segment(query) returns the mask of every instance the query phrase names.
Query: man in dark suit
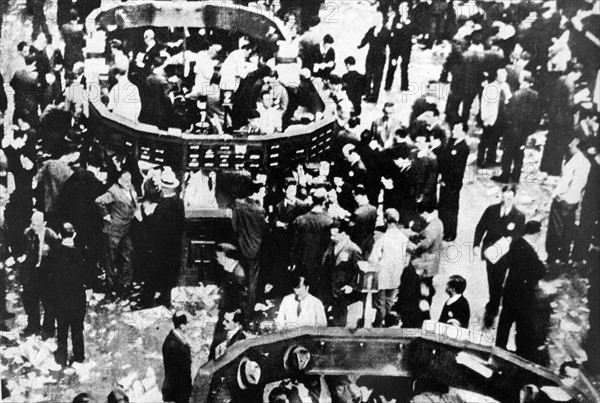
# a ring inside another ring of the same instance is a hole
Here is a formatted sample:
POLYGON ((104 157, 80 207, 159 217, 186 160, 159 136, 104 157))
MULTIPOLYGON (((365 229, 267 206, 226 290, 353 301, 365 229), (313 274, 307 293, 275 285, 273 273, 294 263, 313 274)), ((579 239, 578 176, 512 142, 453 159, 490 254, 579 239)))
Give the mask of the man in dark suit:
POLYGON ((352 216, 351 239, 363 250, 367 250, 373 242, 373 235, 375 230, 377 218, 377 207, 371 204, 368 195, 367 191, 363 185, 358 185, 353 191, 355 201, 358 207, 354 212, 352 216))
POLYGON ((72 224, 77 232, 76 244, 84 259, 84 278, 87 285, 92 286, 98 275, 97 264, 100 259, 102 251, 102 218, 94 200, 103 193, 103 185, 91 171, 78 166, 72 175, 64 184, 59 195, 57 208, 59 217, 62 222, 68 222, 72 224))
POLYGON ((365 72, 368 84, 368 92, 365 101, 375 103, 377 103, 383 75, 386 59, 386 49, 389 43, 391 35, 389 30, 384 25, 383 14, 377 13, 378 20, 376 25, 370 28, 365 35, 358 47, 360 49, 369 44, 369 49, 366 60, 365 72))
POLYGON ((165 306, 170 307, 171 292, 172 288, 176 286, 179 275, 181 263, 182 242, 185 220, 185 214, 183 202, 177 193, 179 183, 174 172, 166 167, 161 174, 160 182, 162 195, 158 203, 154 213, 156 220, 158 238, 157 241, 157 253, 161 276, 154 288, 162 293, 158 301, 165 306))
MULTIPOLYGON (((509 269, 502 296, 502 310, 500 314, 496 339, 496 346, 506 349, 512 324, 517 324, 515 341, 517 349, 517 354, 527 359, 533 359, 536 348, 534 329, 534 317, 532 310, 536 296, 536 290, 538 282, 545 275, 546 269, 532 245, 533 240, 522 236, 511 237, 510 250, 501 260, 502 264, 509 269)), ((539 232, 540 222, 527 222, 524 232, 526 236, 539 232)))
POLYGON ((144 81, 144 85, 140 88, 142 105, 139 117, 140 122, 156 126, 162 130, 166 130, 175 124, 175 114, 173 104, 167 95, 170 86, 165 73, 163 63, 161 58, 157 58, 151 62, 152 71, 144 81))
POLYGON ((362 111, 362 98, 368 88, 365 76, 356 71, 356 61, 354 57, 350 56, 344 60, 347 71, 347 73, 342 76, 342 81, 346 86, 346 92, 350 101, 351 101, 354 107, 354 112, 356 116, 360 116, 362 111))
POLYGON ((138 53, 136 61, 130 70, 129 79, 139 88, 143 86, 146 79, 152 72, 154 61, 160 56, 161 46, 155 41, 155 34, 153 30, 149 29, 145 31, 143 36, 146 47, 143 51, 138 53))
POLYGON ((74 239, 76 235, 75 229, 71 223, 64 223, 61 227, 61 244, 51 251, 48 258, 51 275, 51 285, 55 292, 55 296, 58 326, 57 337, 57 350, 55 356, 57 363, 63 366, 67 365, 68 349, 68 333, 70 328, 73 348, 73 362, 83 362, 85 357, 84 346, 83 327, 86 309, 86 300, 83 276, 83 258, 75 246, 74 239))
POLYGON ((416 152, 412 145, 404 144, 394 149, 390 150, 389 157, 393 161, 382 168, 382 181, 384 189, 384 209, 393 208, 399 210, 401 223, 406 227, 417 218, 418 214, 417 209, 417 195, 416 178, 414 174, 414 163, 411 155, 416 152))
POLYGON ((533 78, 530 72, 523 71, 520 78, 521 86, 519 90, 514 94, 506 108, 507 129, 504 133, 502 163, 502 174, 491 179, 503 183, 511 182, 519 183, 523 163, 524 153, 526 143, 529 136, 534 133, 538 126, 540 121, 541 115, 538 92, 532 89, 533 82, 533 78))
POLYGON ((32 214, 31 225, 25 231, 26 247, 25 260, 21 266, 20 279, 23 286, 22 298, 25 311, 28 318, 28 324, 24 331, 25 335, 40 334, 40 301, 43 301, 44 314, 43 333, 44 337, 54 337, 55 305, 48 300, 50 287, 44 287, 48 280, 47 257, 51 247, 55 246, 59 238, 57 234, 46 226, 46 222, 43 213, 37 211, 32 214))
POLYGON ((439 216, 444 225, 444 240, 449 241, 455 241, 457 234, 457 229, 460 194, 463 184, 467 161, 470 151, 465 139, 465 135, 462 124, 459 122, 454 125, 452 136, 446 146, 442 150, 439 157, 438 164, 439 172, 441 176, 441 183, 439 201, 439 216))
POLYGON ((416 202, 419 207, 428 210, 437 209, 437 193, 438 171, 438 164, 436 156, 429 148, 428 144, 421 135, 425 133, 420 133, 416 140, 417 148, 416 152, 412 153, 411 157, 412 161, 412 173, 414 180, 416 198, 416 202))
POLYGON ((162 349, 165 377, 162 388, 163 401, 167 402, 184 403, 188 403, 192 390, 191 363, 192 365, 191 349, 184 334, 188 324, 188 318, 186 312, 178 312, 173 315, 174 330, 173 328, 164 341, 162 349))
POLYGON ((331 310, 329 314, 328 321, 331 326, 339 326, 344 327, 347 323, 347 307, 361 298, 357 289, 357 281, 359 272, 358 261, 362 260, 362 253, 360 247, 353 242, 348 235, 346 226, 336 222, 331 229, 331 242, 329 247, 325 253, 323 259, 323 265, 324 269, 331 277, 329 299, 325 301, 325 305, 331 305, 331 310))
POLYGON ((241 262, 246 276, 247 297, 241 302, 242 312, 246 321, 251 320, 254 311, 258 290, 258 282, 259 276, 261 247, 267 231, 266 213, 263 207, 263 201, 266 190, 264 183, 252 183, 252 194, 246 198, 236 200, 232 214, 232 221, 233 229, 236 239, 241 262))
MULTIPOLYGON (((341 149, 346 159, 346 164, 344 165, 345 171, 343 174, 342 179, 353 188, 366 183, 367 169, 361 157, 356 148, 353 144, 347 144, 341 149)), ((341 206, 346 208, 346 206, 341 206)))
POLYGON ((313 206, 310 212, 299 217, 294 221, 293 228, 293 238, 291 256, 292 268, 299 271, 299 275, 306 277, 316 288, 313 295, 320 299, 329 291, 328 287, 324 284, 321 278, 322 259, 329 244, 330 236, 330 229, 333 224, 333 220, 327 213, 325 209, 327 198, 327 191, 323 188, 318 188, 312 193, 313 206))
POLYGON ((269 284, 273 286, 273 295, 280 297, 287 295, 292 292, 291 278, 287 274, 287 270, 290 264, 291 236, 291 226, 295 219, 310 209, 310 205, 302 201, 297 198, 297 181, 293 178, 287 178, 283 187, 284 195, 284 199, 275 205, 272 216, 270 218, 271 229, 268 242, 265 242, 266 249, 263 255, 269 258, 265 259, 264 258, 261 277, 264 284, 269 284))
POLYGON ((75 63, 84 61, 83 49, 86 43, 85 36, 85 29, 84 25, 79 23, 79 15, 76 10, 72 9, 70 13, 71 15, 70 22, 63 25, 61 25, 61 34, 65 43, 64 57, 65 65, 65 72, 71 72, 75 63))
POLYGON ((390 91, 393 84, 395 74, 398 64, 398 57, 401 57, 402 60, 400 64, 401 72, 401 91, 408 91, 409 87, 409 79, 408 72, 412 48, 412 26, 408 16, 396 11, 395 16, 391 22, 391 35, 389 47, 390 47, 388 68, 385 85, 385 90, 390 91))
POLYGON ((239 261, 237 250, 234 245, 223 243, 217 246, 216 257, 217 264, 224 270, 216 276, 219 280, 218 285, 221 291, 221 295, 218 301, 219 309, 219 313, 213 336, 213 341, 210 348, 209 356, 209 360, 215 358, 216 351, 218 346, 228 339, 228 331, 226 324, 226 317, 228 314, 236 317, 241 326, 244 324, 244 319, 241 315, 241 302, 247 295, 246 276, 243 268, 239 261))
MULTIPOLYGON (((488 207, 483 214, 475 230, 474 243, 475 250, 481 246, 481 252, 482 260, 485 256, 484 254, 486 249, 493 245, 502 238, 508 236, 522 236, 525 225, 525 217, 523 213, 516 208, 514 204, 516 193, 515 187, 505 186, 502 190, 502 198, 500 203, 488 207)), ((498 312, 502 294, 503 284, 507 268, 505 264, 500 261, 495 264, 486 259, 486 266, 488 279, 489 293, 489 301, 487 305, 484 320, 484 327, 489 328, 493 325, 494 320, 498 312)))

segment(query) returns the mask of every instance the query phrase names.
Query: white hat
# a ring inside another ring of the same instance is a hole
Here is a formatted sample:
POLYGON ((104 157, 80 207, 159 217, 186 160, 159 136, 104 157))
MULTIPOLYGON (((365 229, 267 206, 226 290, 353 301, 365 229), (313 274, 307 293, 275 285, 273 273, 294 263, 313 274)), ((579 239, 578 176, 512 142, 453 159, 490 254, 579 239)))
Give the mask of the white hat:
POLYGON ((180 183, 175 174, 170 168, 165 168, 161 174, 160 181, 161 187, 171 189, 173 189, 178 187, 180 183))
POLYGON ((508 25, 501 26, 498 35, 499 39, 506 40, 513 37, 516 33, 516 32, 515 28, 511 25, 506 24, 508 25))
POLYGON ((258 363, 254 361, 247 357, 243 357, 238 366, 237 376, 238 384, 242 390, 247 389, 249 386, 256 385, 259 383, 261 376, 261 369, 258 363))

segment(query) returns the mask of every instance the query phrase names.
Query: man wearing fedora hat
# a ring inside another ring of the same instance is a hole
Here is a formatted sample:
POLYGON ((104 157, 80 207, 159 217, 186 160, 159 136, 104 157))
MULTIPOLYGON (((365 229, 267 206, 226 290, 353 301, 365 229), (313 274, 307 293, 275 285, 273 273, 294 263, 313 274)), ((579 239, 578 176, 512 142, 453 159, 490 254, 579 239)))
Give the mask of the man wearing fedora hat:
POLYGON ((176 192, 180 183, 175 174, 169 167, 165 167, 162 172, 160 178, 161 198, 158 202, 154 213, 157 227, 157 255, 160 278, 156 278, 147 285, 151 290, 160 292, 159 302, 169 308, 170 304, 171 289, 177 284, 181 262, 182 241, 185 219, 184 203, 176 192))
POLYGON ((263 402, 263 389, 260 384, 262 373, 261 365, 263 362, 262 356, 255 353, 250 353, 240 359, 235 373, 229 372, 229 376, 218 379, 214 389, 218 391, 213 399, 217 402, 246 403, 254 403, 263 402))

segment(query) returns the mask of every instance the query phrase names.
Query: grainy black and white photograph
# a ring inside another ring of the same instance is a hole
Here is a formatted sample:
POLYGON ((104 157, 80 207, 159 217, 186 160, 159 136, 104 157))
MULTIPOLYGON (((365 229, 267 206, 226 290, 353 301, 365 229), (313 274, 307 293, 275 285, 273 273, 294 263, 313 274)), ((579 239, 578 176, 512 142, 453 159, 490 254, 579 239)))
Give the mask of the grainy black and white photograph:
POLYGON ((96 403, 423 403, 427 402, 498 403, 600 402, 600 0, 0 0, 0 373, 2 402, 96 403))

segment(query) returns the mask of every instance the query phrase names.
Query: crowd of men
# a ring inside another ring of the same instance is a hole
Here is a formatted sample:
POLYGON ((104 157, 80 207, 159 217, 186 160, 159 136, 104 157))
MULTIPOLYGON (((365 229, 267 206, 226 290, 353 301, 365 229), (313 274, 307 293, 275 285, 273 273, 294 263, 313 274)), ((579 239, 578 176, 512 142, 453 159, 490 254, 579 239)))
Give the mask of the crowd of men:
MULTIPOLYGON (((596 19, 595 5, 586 1, 558 2, 558 11, 545 3, 478 3, 478 11, 469 17, 456 16, 453 1, 379 1, 378 23, 367 31, 358 48, 368 47, 364 76, 357 69, 355 56, 344 59, 346 74, 336 75, 334 38, 326 34, 321 45, 300 49, 301 81, 293 89, 280 82, 273 49, 244 38, 226 41, 218 32, 191 31, 186 50, 159 44, 154 30, 143 32, 144 45, 138 53, 115 37, 109 43, 111 68, 105 100, 109 111, 131 122, 215 133, 242 128, 263 133, 283 132, 287 126, 318 120, 324 111, 312 82, 316 77, 327 85, 336 106, 336 135, 330 155, 319 163, 300 164, 274 184, 255 174, 250 192, 232 205, 233 240, 218 247, 217 260, 223 270, 219 282, 224 292, 212 354, 223 341, 228 345, 266 327, 255 312, 256 302, 274 298, 279 304, 273 327, 279 330, 297 326, 348 326, 348 306, 365 299, 363 291, 373 291, 374 323, 358 322, 358 326, 419 328, 429 318, 433 296, 443 291, 449 295, 438 321, 468 328, 472 314, 463 293, 469 286, 462 276, 452 275, 443 290, 434 288, 433 278, 441 272, 444 243, 456 241, 461 192, 470 151, 467 134, 480 133, 476 165, 482 169, 501 165, 502 173, 492 178, 501 184, 501 202, 488 207, 475 228, 467 229, 486 264, 489 292, 483 324, 488 330, 498 321, 496 344, 505 349, 512 324, 516 323, 516 353, 536 362, 546 334, 534 330, 537 283, 551 266, 595 262, 598 244, 598 99, 577 103, 576 89, 595 88, 599 64, 581 49, 600 45, 591 25, 596 19), (381 89, 391 92, 398 64, 401 70, 400 91, 408 91, 410 58, 415 42, 427 49, 445 40, 453 44, 439 81, 452 80, 445 110, 423 98, 415 101, 408 126, 397 121, 397 105, 387 101, 380 116, 367 126, 360 123, 362 102, 377 103, 381 89), (524 151, 533 132, 548 128, 540 170, 558 178, 552 197, 546 244, 548 259, 544 265, 528 238, 541 230, 516 207, 517 186, 522 180, 524 151), (509 246, 499 259, 487 252, 504 244, 509 246), (473 119, 474 102, 480 107, 473 119)), ((3 262, 12 255, 17 261, 22 302, 29 322, 24 333, 58 338, 57 363, 84 361, 83 331, 86 287, 108 289, 114 298, 130 298, 134 282, 143 283, 139 307, 170 306, 170 295, 179 278, 185 214, 177 172, 165 165, 142 173, 134 157, 102 148, 87 135, 82 43, 85 33, 75 11, 61 29, 65 54, 52 47, 48 33, 37 33, 32 44, 21 42, 7 81, 14 90, 13 128, 2 135, 2 173, 0 187, 3 262), (67 354, 67 330, 72 329, 73 357, 67 354)), ((175 331, 165 343, 165 368, 177 366, 169 361, 170 354, 190 355, 185 340, 186 316, 174 315, 175 331)), ((168 373, 164 394, 173 401, 188 401, 192 386, 168 373)), ((3 324, 13 315, 1 304, 3 324)), ((7 102, 1 91, 0 108, 3 117, 7 102)), ((7 290, 4 270, 1 293, 7 290)))

